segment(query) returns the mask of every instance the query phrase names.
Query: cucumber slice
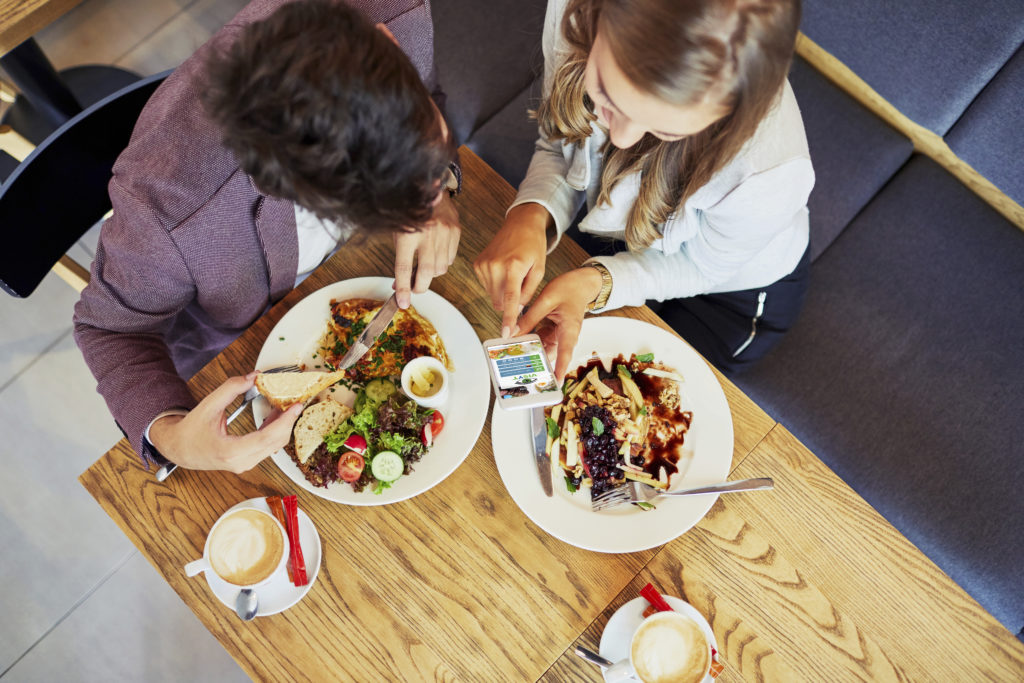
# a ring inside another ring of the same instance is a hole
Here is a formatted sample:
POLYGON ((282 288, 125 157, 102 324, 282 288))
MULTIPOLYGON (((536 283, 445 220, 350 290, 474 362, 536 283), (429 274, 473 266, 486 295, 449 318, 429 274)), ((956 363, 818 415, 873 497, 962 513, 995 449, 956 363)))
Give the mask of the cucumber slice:
POLYGON ((404 471, 404 462, 398 454, 392 451, 381 451, 374 456, 371 462, 371 472, 374 478, 379 481, 388 482, 392 482, 401 476, 404 471))
POLYGON ((366 385, 365 390, 366 396, 371 400, 377 403, 382 403, 388 399, 392 394, 396 392, 397 388, 394 383, 386 379, 379 378, 372 381, 366 385))

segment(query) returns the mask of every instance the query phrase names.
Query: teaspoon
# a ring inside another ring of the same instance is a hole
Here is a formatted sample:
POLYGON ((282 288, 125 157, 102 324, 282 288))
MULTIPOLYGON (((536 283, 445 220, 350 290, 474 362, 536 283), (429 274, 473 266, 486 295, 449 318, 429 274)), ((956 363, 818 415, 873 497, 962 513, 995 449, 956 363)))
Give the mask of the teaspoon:
POLYGON ((258 597, 252 589, 242 589, 237 597, 235 607, 237 615, 244 621, 250 621, 255 617, 258 609, 258 597))

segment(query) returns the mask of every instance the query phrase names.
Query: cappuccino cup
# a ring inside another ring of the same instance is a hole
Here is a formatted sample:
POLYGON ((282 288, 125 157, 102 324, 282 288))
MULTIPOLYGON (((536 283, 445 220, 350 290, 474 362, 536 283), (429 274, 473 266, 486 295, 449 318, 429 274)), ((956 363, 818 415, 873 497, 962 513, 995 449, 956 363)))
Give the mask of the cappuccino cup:
POLYGON ((191 577, 206 571, 211 571, 224 581, 238 588, 253 588, 266 583, 276 576, 285 568, 289 553, 286 532, 277 519, 268 512, 253 508, 240 508, 226 512, 215 522, 206 539, 202 558, 189 563, 185 567, 186 574, 191 577))
POLYGON ((701 683, 708 674, 712 660, 710 646, 701 626, 687 615, 677 612, 657 612, 642 621, 631 638, 629 658, 617 663, 606 671, 606 678, 610 681, 638 680, 644 683, 701 683))

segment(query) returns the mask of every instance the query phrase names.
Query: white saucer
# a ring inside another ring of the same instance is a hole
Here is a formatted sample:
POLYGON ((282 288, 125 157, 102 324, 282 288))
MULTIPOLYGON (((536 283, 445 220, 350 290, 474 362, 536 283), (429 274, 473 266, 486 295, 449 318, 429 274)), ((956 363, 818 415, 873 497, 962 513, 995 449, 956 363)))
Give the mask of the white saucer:
MULTIPOLYGON (((300 508, 298 512, 300 543, 307 573, 308 581, 305 586, 297 587, 292 584, 285 572, 255 590, 258 597, 258 607, 257 616, 269 616, 283 611, 293 606, 307 594, 318 576, 322 555, 321 541, 316 528, 306 513, 300 508)), ((212 570, 204 573, 213 593, 223 604, 233 610, 239 590, 221 579, 212 570)), ((270 511, 265 498, 253 498, 234 505, 230 510, 246 507, 270 511)))
MULTIPOLYGON (((638 597, 620 607, 611 617, 605 627, 600 640, 599 654, 612 662, 616 662, 628 658, 630 641, 634 632, 643 621, 643 612, 650 604, 644 597, 638 597)), ((710 626, 701 613, 688 603, 676 597, 664 595, 664 598, 674 610, 690 617, 699 625, 713 648, 717 651, 718 647, 710 626)), ((708 674, 703 683, 713 683, 714 679, 708 674)))

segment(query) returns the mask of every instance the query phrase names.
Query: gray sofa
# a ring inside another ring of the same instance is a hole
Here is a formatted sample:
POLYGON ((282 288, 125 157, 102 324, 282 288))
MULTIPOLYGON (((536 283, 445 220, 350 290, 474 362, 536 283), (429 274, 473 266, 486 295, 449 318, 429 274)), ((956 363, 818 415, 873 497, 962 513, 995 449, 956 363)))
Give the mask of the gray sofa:
MULTIPOLYGON (((913 151, 915 145, 798 57, 790 77, 804 116, 817 182, 810 199, 813 265, 810 291, 801 319, 784 341, 756 369, 732 379, 748 394, 791 431, 1013 633, 1024 634, 1024 410, 1024 233, 934 161, 913 151)), ((945 139, 954 152, 1017 203, 1024 203, 1024 4, 1016 0, 914 0, 907 2, 805 0, 802 32, 852 70, 908 118, 945 139)), ((484 3, 461 0, 434 0, 437 60, 448 95, 448 113, 460 138, 514 185, 523 178, 537 131, 525 112, 537 99, 542 61, 539 43, 544 0, 484 3)))

